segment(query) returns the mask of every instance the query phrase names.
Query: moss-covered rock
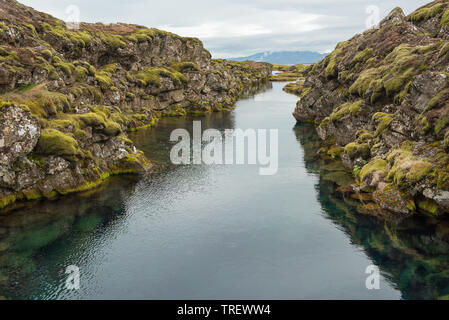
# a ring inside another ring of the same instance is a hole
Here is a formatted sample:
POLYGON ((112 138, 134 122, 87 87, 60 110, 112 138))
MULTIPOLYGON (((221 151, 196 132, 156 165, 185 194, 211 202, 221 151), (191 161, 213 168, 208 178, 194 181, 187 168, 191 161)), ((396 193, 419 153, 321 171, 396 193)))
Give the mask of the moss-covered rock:
MULTIPOLYGON (((447 70, 449 51, 447 35, 449 24, 449 1, 435 1, 424 6, 406 17, 401 8, 396 8, 379 24, 379 28, 370 29, 341 43, 324 59, 306 70, 305 77, 300 89, 301 97, 293 114, 298 121, 317 124, 317 133, 324 141, 335 136, 337 144, 332 146, 337 150, 344 148, 341 158, 346 167, 351 168, 358 179, 360 189, 376 193, 375 201, 386 209, 400 214, 411 213, 419 209, 418 200, 424 197, 425 190, 449 191, 449 162, 447 153, 449 149, 449 120, 447 116, 449 104, 449 74, 447 70)), ((438 208, 439 212, 448 211, 444 208, 438 208)))
POLYGON ((245 93, 268 82, 273 67, 267 63, 212 60, 211 55, 197 38, 185 38, 165 31, 124 24, 81 23, 79 30, 69 30, 64 22, 46 14, 41 14, 13 0, 0 2, 0 36, 2 40, 0 47, 0 102, 0 124, 4 113, 14 107, 16 115, 6 114, 8 121, 19 118, 31 121, 28 126, 15 131, 28 136, 30 130, 34 130, 33 139, 28 137, 15 146, 7 140, 8 150, 3 150, 0 136, 0 150, 10 156, 1 169, 0 182, 0 199, 2 206, 11 204, 17 200, 47 197, 93 188, 110 174, 143 172, 150 164, 127 137, 125 132, 154 127, 161 116, 180 117, 190 113, 200 115, 233 109, 238 98, 245 93), (11 146, 19 151, 21 161, 17 161, 11 146))
POLYGON ((48 155, 69 156, 77 156, 80 152, 79 147, 77 141, 71 136, 54 129, 44 129, 41 134, 38 144, 39 151, 43 153, 48 155))
POLYGON ((367 177, 375 172, 380 172, 381 176, 386 176, 387 172, 387 161, 383 159, 381 159, 375 158, 368 163, 364 166, 363 167, 358 174, 358 179, 359 177, 360 181, 364 181, 367 177))

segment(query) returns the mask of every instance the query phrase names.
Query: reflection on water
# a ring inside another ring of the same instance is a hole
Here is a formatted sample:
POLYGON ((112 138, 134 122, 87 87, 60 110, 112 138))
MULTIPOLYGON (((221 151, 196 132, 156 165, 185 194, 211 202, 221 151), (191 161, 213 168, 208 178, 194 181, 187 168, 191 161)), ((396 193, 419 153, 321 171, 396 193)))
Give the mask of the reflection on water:
POLYGON ((11 298, 23 298, 35 295, 34 290, 39 290, 40 294, 48 298, 57 297, 64 288, 63 283, 59 283, 70 260, 87 259, 89 250, 93 250, 103 236, 107 234, 113 235, 115 231, 115 226, 122 222, 126 198, 135 187, 138 178, 133 176, 113 177, 99 189, 81 194, 68 196, 54 201, 44 201, 37 203, 33 206, 4 215, 0 215, 0 296, 11 298), (52 271, 48 273, 40 273, 47 263, 51 264, 52 271), (51 283, 55 284, 47 290, 47 284, 51 283))
POLYGON ((295 126, 291 115, 296 98, 282 92, 282 84, 276 83, 265 92, 241 101, 234 112, 212 114, 203 118, 162 119, 158 127, 132 134, 131 138, 148 156, 164 165, 164 169, 145 181, 135 176, 114 177, 99 189, 88 193, 35 203, 0 216, 0 297, 26 299, 84 299, 103 298, 129 299, 261 298, 270 299, 349 298, 372 299, 435 299, 449 294, 449 221, 437 225, 429 217, 415 217, 399 224, 385 223, 365 214, 360 202, 336 193, 337 183, 350 180, 350 174, 337 163, 327 163, 316 156, 320 141, 311 126, 295 126), (202 120, 202 129, 263 128, 280 128, 279 173, 272 177, 259 177, 257 168, 249 166, 174 166, 169 164, 170 132, 177 128, 192 129, 192 120, 202 120), (374 262, 382 271, 382 290, 368 291, 365 287, 365 267, 374 262), (65 290, 65 267, 76 264, 81 269, 81 289, 76 291, 65 290))
MULTIPOLYGON (((402 293, 402 299, 433 299, 442 298, 449 294, 449 222, 437 222, 429 217, 414 217, 407 220, 398 225, 381 221, 371 216, 360 214, 360 202, 349 198, 343 198, 336 191, 336 185, 321 178, 317 186, 318 198, 324 210, 333 222, 350 237, 352 243, 361 247, 364 251, 398 288, 402 293)), ((305 150, 305 161, 307 170, 312 173, 320 174, 321 177, 327 174, 326 162, 317 155, 320 142, 313 127, 306 125, 299 125, 294 128, 297 139, 305 150)))

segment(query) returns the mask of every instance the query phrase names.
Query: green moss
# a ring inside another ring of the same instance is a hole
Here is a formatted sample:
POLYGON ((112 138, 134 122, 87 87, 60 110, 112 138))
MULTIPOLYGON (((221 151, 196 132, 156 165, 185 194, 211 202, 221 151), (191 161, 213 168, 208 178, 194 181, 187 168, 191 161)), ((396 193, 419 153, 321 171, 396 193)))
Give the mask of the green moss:
POLYGON ((43 154, 65 156, 74 156, 80 153, 77 141, 69 135, 54 129, 45 129, 41 131, 41 136, 38 143, 38 147, 43 154))
POLYGON ((86 79, 89 72, 86 68, 81 66, 77 66, 75 69, 75 74, 77 83, 78 82, 82 82, 86 79))
POLYGON ((361 110, 361 106, 363 102, 363 100, 359 100, 355 102, 349 102, 342 105, 338 107, 334 110, 330 116, 330 120, 333 122, 337 121, 344 117, 345 115, 350 114, 354 115, 360 112, 361 110))
POLYGON ((100 90, 93 86, 84 86, 84 87, 94 99, 94 101, 98 104, 102 102, 103 98, 103 96, 100 90))
POLYGON ((155 33, 153 30, 149 29, 141 29, 136 32, 132 34, 127 36, 127 39, 133 42, 137 43, 141 43, 146 41, 150 41, 155 37, 155 33))
POLYGON ((200 39, 192 38, 182 38, 175 34, 165 31, 154 28, 142 28, 132 34, 127 36, 127 39, 133 42, 138 43, 149 41, 152 41, 155 37, 160 36, 158 37, 171 36, 169 37, 185 40, 189 40, 195 43, 202 45, 201 41, 198 40, 200 39))
POLYGON ((117 123, 113 121, 107 121, 106 120, 105 125, 104 133, 109 136, 115 136, 119 135, 122 131, 122 130, 121 126, 117 123))
POLYGON ((103 91, 110 90, 113 86, 114 84, 111 78, 116 73, 118 65, 117 63, 113 63, 113 64, 106 65, 101 68, 100 71, 94 70, 96 69, 89 70, 90 74, 93 71, 95 75, 95 79, 98 84, 103 91))
POLYGON ((386 91, 387 95, 392 96, 397 93, 401 91, 404 87, 411 79, 412 78, 414 73, 414 69, 413 68, 409 68, 404 72, 400 74, 395 75, 389 78, 388 80, 384 81, 384 87, 386 91))
POLYGON ((449 26, 449 9, 446 9, 442 16, 441 22, 441 26, 445 27, 449 26))
POLYGON ((66 131, 69 127, 73 125, 73 122, 69 120, 51 119, 53 120, 48 121, 46 127, 56 129, 60 131, 66 131))
POLYGON ((113 117, 109 118, 107 114, 99 110, 94 111, 96 112, 91 112, 83 114, 73 116, 71 121, 78 121, 81 129, 88 127, 93 127, 98 130, 102 130, 106 135, 111 136, 117 136, 122 132, 121 125, 112 119, 113 117))
POLYGON ((123 41, 123 37, 119 35, 109 34, 102 33, 98 33, 97 35, 103 43, 112 48, 113 49, 123 48, 126 47, 126 42, 123 41))
POLYGON ((371 103, 374 104, 385 96, 385 90, 383 82, 381 79, 376 79, 371 82, 369 88, 372 89, 372 94, 370 100, 371 103))
POLYGON ((425 116, 422 116, 420 122, 421 128, 422 126, 421 134, 423 135, 427 134, 430 130, 432 126, 431 125, 428 120, 425 116))
POLYGON ((161 85, 160 78, 163 77, 167 77, 173 80, 175 83, 180 84, 186 82, 187 78, 181 73, 177 71, 164 68, 147 68, 142 71, 136 72, 135 77, 142 86, 152 85, 159 86, 161 85))
POLYGON ((367 177, 371 174, 377 171, 381 172, 382 176, 386 176, 387 172, 386 170, 388 162, 384 160, 375 158, 377 159, 372 160, 361 169, 358 174, 360 181, 364 181, 366 177, 367 177))
POLYGON ((345 71, 341 71, 339 74, 339 78, 343 80, 348 81, 353 80, 354 74, 351 70, 347 70, 345 71))
POLYGON ((95 80, 98 84, 102 90, 107 90, 114 85, 108 73, 97 73, 95 76, 95 80))
POLYGON ((301 98, 303 98, 309 94, 311 92, 312 88, 310 87, 303 89, 300 95, 301 98))
POLYGON ((34 153, 30 153, 27 157, 30 161, 36 164, 37 166, 42 168, 43 166, 43 159, 41 155, 34 153))
POLYGON ((0 99, 0 109, 4 107, 6 107, 14 105, 14 104, 13 102, 9 102, 1 101, 0 99))
POLYGON ((135 99, 135 95, 131 92, 127 92, 125 96, 126 96, 126 100, 129 101, 133 101, 135 99))
POLYGON ((371 86, 371 85, 379 76, 379 70, 375 68, 371 68, 363 71, 349 89, 350 94, 356 94, 360 96, 361 97, 365 97, 366 93, 371 86))
POLYGON ((438 107, 446 100, 446 98, 449 94, 449 89, 445 89, 441 91, 438 94, 430 100, 425 109, 425 111, 428 111, 438 107))
POLYGON ((19 194, 10 194, 12 195, 8 195, 0 196, 0 209, 3 208, 7 207, 7 206, 12 204, 17 201, 23 199, 23 195, 19 194))
POLYGON ((89 75, 94 76, 95 76, 95 75, 97 71, 95 67, 91 65, 87 64, 88 66, 89 75))
POLYGON ((288 92, 286 93, 294 94, 300 96, 302 93, 303 89, 304 81, 297 81, 299 82, 292 83, 288 83, 288 84, 284 86, 283 91, 288 92))
POLYGON ((41 51, 42 56, 46 59, 48 60, 52 58, 53 56, 52 52, 48 49, 43 49, 45 50, 41 51))
POLYGON ((51 34, 59 38, 72 43, 76 45, 81 47, 85 47, 89 45, 92 41, 90 34, 86 32, 77 31, 79 32, 71 31, 67 30, 64 26, 52 25, 45 23, 40 26, 40 30, 45 33, 51 34))
POLYGON ((36 27, 35 29, 34 25, 24 22, 22 22, 22 25, 26 27, 27 28, 32 31, 33 34, 36 34, 36 27))
POLYGON ((445 56, 448 55, 449 51, 449 42, 446 42, 441 48, 441 49, 438 56, 440 58, 445 56))
POLYGON ((363 143, 367 142, 373 139, 375 139, 374 138, 373 134, 367 131, 359 133, 357 135, 358 142, 359 141, 363 143))
POLYGON ((62 112, 70 107, 70 103, 66 95, 56 92, 52 92, 43 90, 36 92, 28 93, 28 92, 16 94, 18 93, 5 94, 3 97, 4 100, 13 101, 19 104, 25 105, 32 114, 39 118, 48 117, 49 115, 53 115, 58 112, 62 112))
POLYGON ((29 189, 22 192, 27 200, 36 200, 42 198, 42 194, 36 189, 29 189))
POLYGON ((47 71, 48 75, 48 78, 52 80, 56 80, 59 79, 59 76, 56 70, 56 68, 43 58, 42 57, 38 57, 37 60, 41 63, 39 63, 36 65, 47 71))
POLYGON ((358 156, 362 156, 360 157, 365 158, 369 157, 370 151, 369 145, 365 143, 359 144, 355 142, 350 142, 352 143, 347 144, 344 148, 345 153, 352 159, 358 156))
POLYGON ((296 81, 299 77, 301 75, 295 72, 282 72, 282 73, 276 75, 272 75, 270 78, 270 81, 276 81, 283 82, 292 81, 296 81))
POLYGON ((434 128, 434 131, 437 136, 441 130, 442 129, 446 127, 449 123, 449 116, 445 115, 441 117, 438 122, 434 128))
POLYGON ((417 183, 428 176, 433 171, 433 167, 432 163, 414 157, 411 151, 408 150, 408 145, 404 143, 401 148, 395 150, 388 155, 387 159, 392 165, 387 178, 400 188, 405 188, 417 183))
POLYGON ((111 63, 113 64, 109 64, 102 67, 101 70, 103 72, 105 72, 109 74, 114 74, 116 72, 119 65, 118 63, 111 63))
POLYGON ((393 120, 393 116, 394 115, 385 113, 379 112, 378 112, 374 114, 372 118, 373 121, 380 120, 377 127, 375 135, 377 137, 381 135, 390 125, 393 120))
POLYGON ((339 158, 342 153, 344 152, 344 148, 337 146, 332 146, 334 147, 330 147, 327 151, 327 154, 333 158, 339 158))
POLYGON ((362 63, 366 61, 374 55, 374 50, 371 48, 366 48, 366 49, 356 54, 352 61, 352 64, 362 63))
POLYGON ((144 70, 139 72, 135 75, 135 77, 142 86, 152 85, 159 86, 161 85, 160 80, 160 73, 165 72, 166 72, 166 70, 161 68, 148 68, 144 70))
POLYGON ((438 214, 438 206, 435 201, 427 199, 419 201, 418 202, 418 208, 419 208, 425 211, 434 215, 438 214))
POLYGON ((0 62, 12 61, 14 60, 18 61, 19 59, 17 54, 16 51, 7 51, 5 48, 1 47, 0 48, 0 62))
POLYGON ((418 10, 414 12, 410 15, 410 20, 414 22, 419 22, 430 19, 442 12, 443 8, 443 4, 440 3, 433 6, 429 8, 423 8, 418 10))
POLYGON ((36 83, 29 83, 31 84, 27 84, 22 86, 17 90, 21 93, 23 93, 27 91, 32 89, 33 88, 38 84, 36 83))
POLYGON ((396 101, 400 103, 406 98, 409 93, 410 89, 412 85, 412 81, 409 81, 405 87, 403 89, 395 98, 396 101))
POLYGON ((71 63, 65 62, 58 57, 56 55, 54 58, 54 66, 59 68, 63 70, 63 71, 67 76, 71 76, 72 74, 75 70, 75 66, 71 63))
POLYGON ((199 69, 196 63, 189 61, 182 61, 184 62, 174 63, 170 66, 177 71, 183 73, 187 71, 199 71, 199 69))
POLYGON ((426 56, 422 54, 416 54, 416 48, 405 44, 397 46, 384 60, 385 64, 381 69, 381 73, 382 79, 387 95, 392 96, 392 97, 403 90, 404 86, 410 81, 415 74, 421 72, 419 68, 416 70, 416 65, 426 56))
POLYGON ((331 53, 329 57, 329 61, 326 67, 325 72, 325 77, 329 79, 337 77, 338 73, 337 62, 338 64, 337 58, 337 54, 338 56, 341 52, 341 50, 340 49, 336 49, 331 53))

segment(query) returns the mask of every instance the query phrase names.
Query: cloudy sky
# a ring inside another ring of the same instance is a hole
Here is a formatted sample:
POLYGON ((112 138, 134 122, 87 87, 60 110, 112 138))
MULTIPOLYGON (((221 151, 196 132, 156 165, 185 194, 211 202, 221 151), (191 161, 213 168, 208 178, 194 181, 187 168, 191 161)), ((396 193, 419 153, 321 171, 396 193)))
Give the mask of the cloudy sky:
POLYGON ((18 0, 38 10, 47 12, 63 20, 74 21, 77 14, 73 6, 79 9, 80 21, 109 23, 120 22, 133 23, 167 30, 183 36, 199 37, 216 58, 244 56, 263 51, 283 51, 306 50, 325 52, 332 50, 338 42, 349 38, 356 33, 363 31, 379 17, 384 17, 396 6, 402 7, 407 14, 431 0, 403 0, 397 1, 383 0, 211 0, 18 0))

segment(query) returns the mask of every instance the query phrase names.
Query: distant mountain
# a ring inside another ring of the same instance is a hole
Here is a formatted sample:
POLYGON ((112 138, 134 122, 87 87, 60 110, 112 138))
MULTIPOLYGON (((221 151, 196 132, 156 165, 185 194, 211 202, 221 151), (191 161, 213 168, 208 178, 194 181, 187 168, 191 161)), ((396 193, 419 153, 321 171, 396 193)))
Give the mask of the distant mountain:
POLYGON ((307 51, 281 51, 279 52, 263 52, 254 54, 250 56, 245 57, 233 58, 229 58, 229 60, 240 61, 250 60, 260 62, 268 62, 274 64, 284 64, 288 65, 299 64, 309 64, 317 62, 324 58, 328 54, 321 54, 317 52, 307 51))

